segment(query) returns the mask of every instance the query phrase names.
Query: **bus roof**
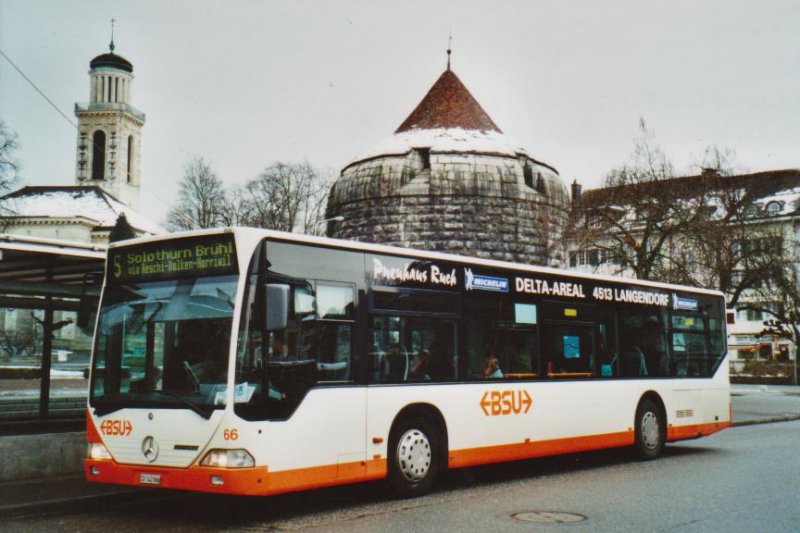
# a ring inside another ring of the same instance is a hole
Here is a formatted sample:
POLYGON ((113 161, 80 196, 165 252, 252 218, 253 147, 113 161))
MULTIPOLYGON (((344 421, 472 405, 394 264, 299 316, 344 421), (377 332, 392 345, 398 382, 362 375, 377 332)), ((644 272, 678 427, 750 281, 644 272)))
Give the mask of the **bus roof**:
POLYGON ((190 231, 144 237, 108 244, 109 249, 124 246, 198 236, 228 233, 239 234, 248 234, 253 238, 270 238, 285 241, 358 251, 432 259, 526 272, 550 274, 617 283, 626 283, 641 286, 706 294, 725 297, 721 291, 647 280, 581 272, 571 270, 531 265, 445 253, 354 241, 343 240, 302 234, 246 227, 226 227, 190 231))

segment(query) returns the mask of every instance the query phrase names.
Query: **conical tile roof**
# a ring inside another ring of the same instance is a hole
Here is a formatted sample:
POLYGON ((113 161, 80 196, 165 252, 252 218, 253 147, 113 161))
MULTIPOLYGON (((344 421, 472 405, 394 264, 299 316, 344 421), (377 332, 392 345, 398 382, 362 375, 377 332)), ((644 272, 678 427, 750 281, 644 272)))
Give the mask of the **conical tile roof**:
POLYGON ((400 133, 412 130, 449 129, 458 128, 466 130, 491 131, 502 132, 467 89, 456 75, 448 68, 439 78, 431 88, 421 102, 394 133, 400 133))

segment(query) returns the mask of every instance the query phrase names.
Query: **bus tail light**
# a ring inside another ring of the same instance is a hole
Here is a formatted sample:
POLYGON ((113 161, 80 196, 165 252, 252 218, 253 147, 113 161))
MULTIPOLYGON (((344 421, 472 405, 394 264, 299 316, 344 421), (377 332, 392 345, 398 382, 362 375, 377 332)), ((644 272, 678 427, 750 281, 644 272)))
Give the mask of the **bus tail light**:
POLYGON ((246 468, 255 466, 254 458, 244 449, 215 449, 208 452, 202 460, 200 464, 203 466, 207 466, 225 468, 246 468))
POLYGON ((105 445, 99 442, 89 442, 87 448, 87 457, 94 460, 111 460, 112 457, 109 451, 105 445))

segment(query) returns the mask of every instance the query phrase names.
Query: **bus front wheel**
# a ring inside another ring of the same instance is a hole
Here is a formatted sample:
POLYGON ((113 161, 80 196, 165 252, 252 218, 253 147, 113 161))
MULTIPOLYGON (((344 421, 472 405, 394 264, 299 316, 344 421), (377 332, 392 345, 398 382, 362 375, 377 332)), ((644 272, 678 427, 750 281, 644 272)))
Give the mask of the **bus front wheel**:
POLYGON ((395 491, 403 497, 415 497, 420 496, 428 492, 436 479, 440 466, 439 452, 438 448, 439 438, 436 426, 424 418, 408 418, 400 419, 398 424, 393 428, 390 440, 389 457, 389 481, 395 491))
POLYGON ((662 453, 665 443, 665 422, 658 406, 652 399, 644 399, 640 403, 636 413, 635 426, 635 442, 634 447, 637 457, 641 460, 651 460, 656 458, 662 453))

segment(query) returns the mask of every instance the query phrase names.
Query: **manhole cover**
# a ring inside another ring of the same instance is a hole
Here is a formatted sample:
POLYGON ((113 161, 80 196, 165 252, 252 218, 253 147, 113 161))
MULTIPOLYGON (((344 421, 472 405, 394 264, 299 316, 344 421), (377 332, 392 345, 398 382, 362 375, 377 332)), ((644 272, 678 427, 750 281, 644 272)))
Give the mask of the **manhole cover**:
POLYGON ((554 511, 530 511, 528 512, 518 512, 511 515, 514 519, 526 522, 543 523, 572 523, 586 520, 585 516, 579 514, 554 511))

